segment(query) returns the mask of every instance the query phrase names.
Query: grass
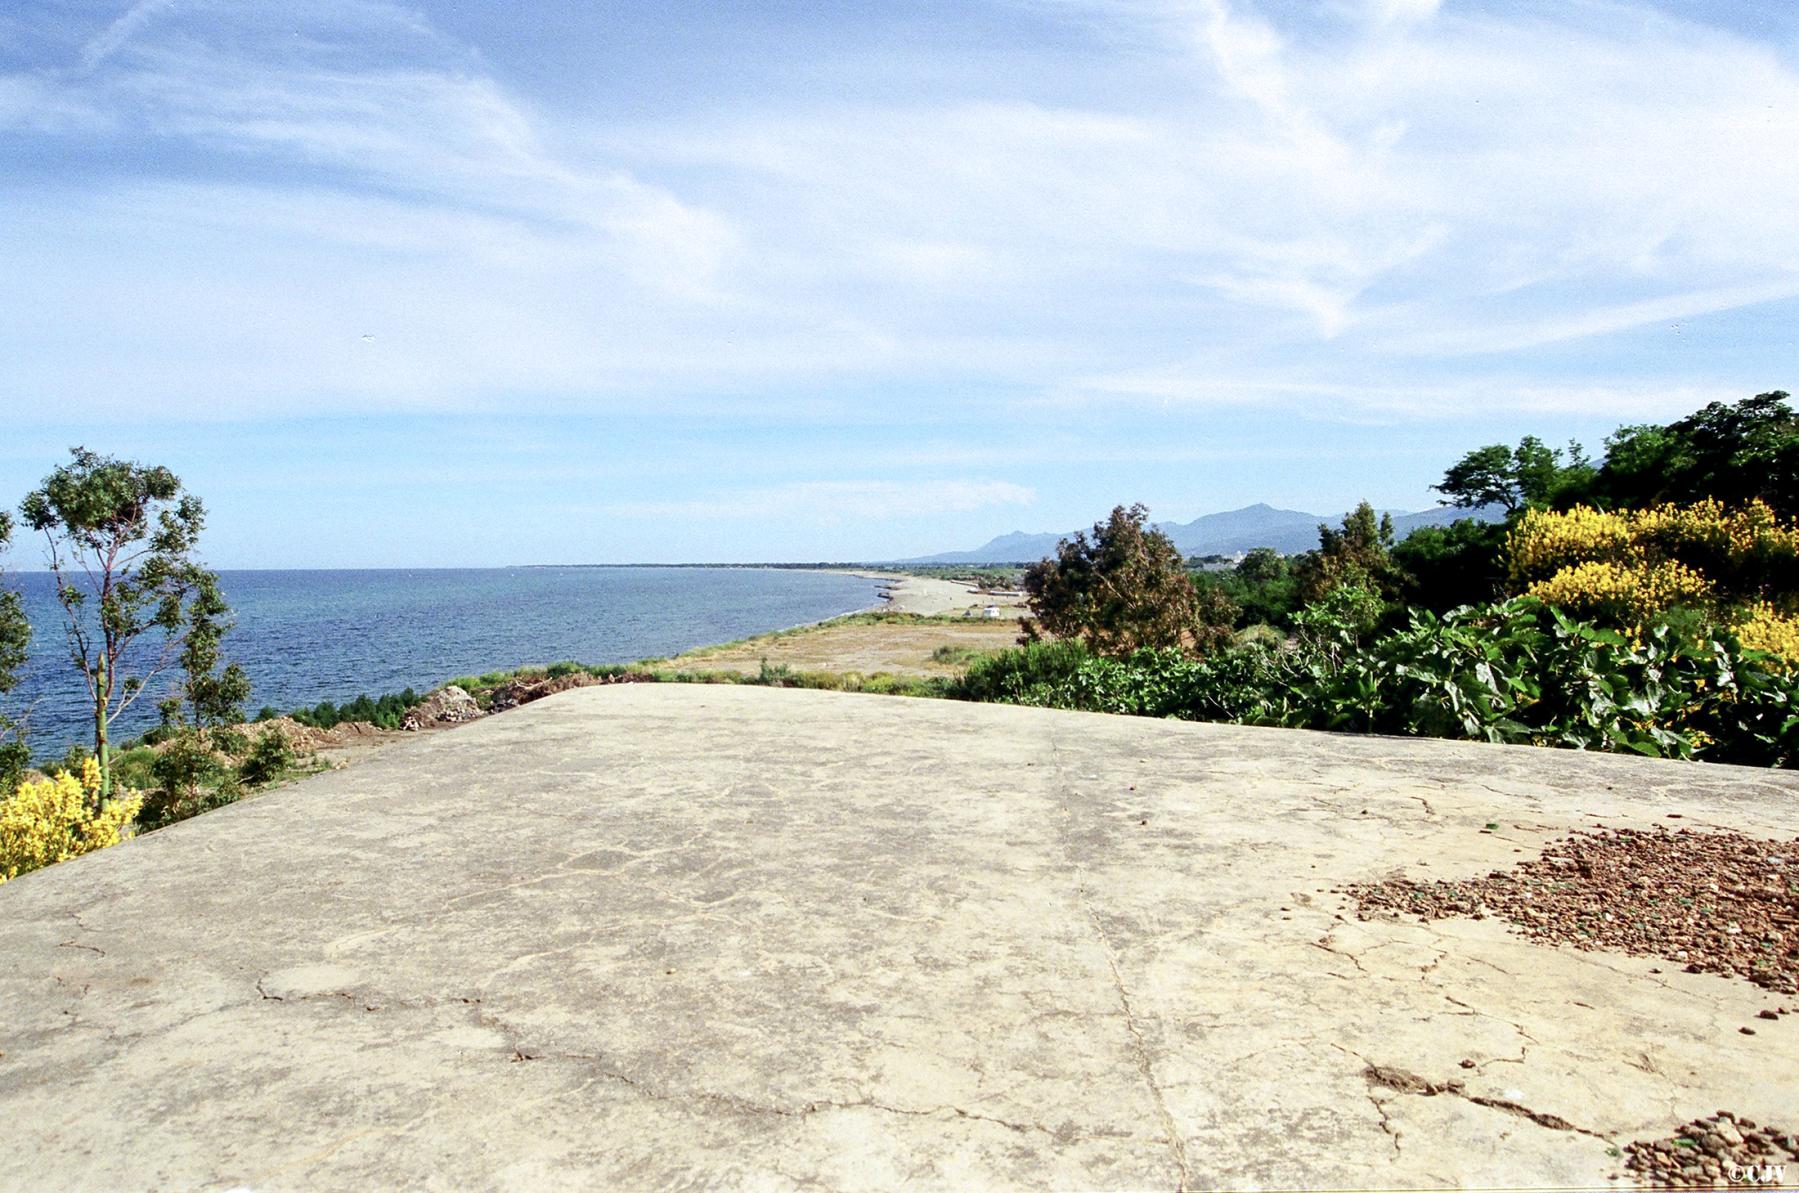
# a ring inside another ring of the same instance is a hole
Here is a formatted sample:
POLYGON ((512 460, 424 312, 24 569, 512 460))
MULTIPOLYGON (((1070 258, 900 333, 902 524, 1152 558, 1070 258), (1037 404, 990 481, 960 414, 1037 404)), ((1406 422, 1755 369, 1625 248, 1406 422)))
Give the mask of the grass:
POLYGON ((1025 566, 960 564, 962 565, 924 565, 902 566, 881 569, 886 572, 964 583, 990 590, 1016 591, 1022 583, 1025 566))
POLYGON ((935 648, 930 657, 932 662, 948 666, 966 667, 977 661, 991 657, 991 652, 968 647, 951 645, 945 645, 935 648))

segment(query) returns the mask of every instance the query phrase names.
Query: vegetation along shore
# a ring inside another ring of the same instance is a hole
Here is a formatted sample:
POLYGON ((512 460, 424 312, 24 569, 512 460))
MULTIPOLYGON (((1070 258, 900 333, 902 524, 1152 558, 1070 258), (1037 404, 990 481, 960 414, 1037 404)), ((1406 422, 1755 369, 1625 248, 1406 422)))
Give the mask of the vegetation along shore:
MULTIPOLYGON (((1620 427, 1597 458, 1533 440, 1482 447, 1451 463, 1438 486, 1448 504, 1504 514, 1420 529, 1401 541, 1367 504, 1320 532, 1317 548, 1296 557, 1259 549, 1229 561, 1183 559, 1140 506, 1123 506, 1031 567, 859 571, 892 580, 883 608, 630 665, 594 666, 571 662, 457 678, 437 688, 247 717, 248 683, 227 658, 228 611, 194 553, 204 510, 170 473, 79 451, 21 506, 24 520, 56 546, 75 675, 93 698, 95 746, 29 772, 20 725, 0 718, 0 880, 214 808, 294 775, 342 763, 397 737, 489 716, 571 688, 610 683, 726 683, 994 702, 1204 721, 1548 746, 1779 767, 1799 762, 1799 420, 1777 391, 1706 408, 1671 424, 1620 427), (160 697, 161 727, 118 750, 107 727, 123 706, 160 697)), ((15 596, 0 594, 0 696, 9 690, 27 639, 15 596)))

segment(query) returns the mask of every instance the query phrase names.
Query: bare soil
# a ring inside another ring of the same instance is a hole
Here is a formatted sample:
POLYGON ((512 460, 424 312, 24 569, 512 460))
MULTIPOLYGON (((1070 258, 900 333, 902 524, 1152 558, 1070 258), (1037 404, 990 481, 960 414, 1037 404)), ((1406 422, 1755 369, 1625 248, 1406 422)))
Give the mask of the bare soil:
POLYGON ((907 624, 892 622, 825 624, 799 632, 750 640, 722 648, 705 648, 671 659, 665 667, 755 673, 765 658, 770 665, 786 665, 797 671, 885 673, 921 676, 950 676, 965 670, 965 660, 937 661, 931 656, 942 647, 971 651, 995 651, 1016 645, 1020 630, 1015 619, 969 619, 907 624))

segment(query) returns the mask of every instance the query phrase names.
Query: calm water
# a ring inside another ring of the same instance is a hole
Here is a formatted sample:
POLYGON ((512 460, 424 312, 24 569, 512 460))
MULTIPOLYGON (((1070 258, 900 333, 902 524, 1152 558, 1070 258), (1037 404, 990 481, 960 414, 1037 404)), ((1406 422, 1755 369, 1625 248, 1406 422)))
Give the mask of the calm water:
MULTIPOLYGON (((879 582, 850 576, 803 571, 714 568, 521 568, 517 569, 223 572, 220 584, 237 617, 237 628, 226 638, 227 656, 243 665, 254 685, 249 712, 267 704, 282 710, 414 688, 421 691, 458 675, 571 659, 587 663, 628 662, 825 618, 878 604, 879 582)), ((6 579, 23 593, 34 631, 31 656, 12 707, 31 705, 31 740, 36 754, 59 754, 71 743, 92 738, 81 679, 68 662, 60 608, 47 573, 12 573, 6 579)), ((154 724, 157 692, 143 696, 119 727, 120 741, 154 724)))

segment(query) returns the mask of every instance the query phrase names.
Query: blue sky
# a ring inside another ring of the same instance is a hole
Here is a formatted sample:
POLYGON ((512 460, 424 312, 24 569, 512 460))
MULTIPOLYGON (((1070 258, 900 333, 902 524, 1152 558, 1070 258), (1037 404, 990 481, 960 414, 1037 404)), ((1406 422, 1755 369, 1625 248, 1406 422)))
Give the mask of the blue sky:
POLYGON ((1067 530, 1133 499, 1174 520, 1261 500, 1329 514, 1365 497, 1384 507, 1423 508, 1445 464, 1470 446, 1529 433, 1596 443, 1618 423, 1670 419, 1711 400, 1799 386, 1799 6, 1783 3, 1513 3, 1416 0, 966 0, 899 4, 379 2, 375 0, 15 0, 0 15, 0 500, 16 500, 74 443, 173 466, 210 505, 207 555, 219 566, 357 566, 890 557, 974 545, 1008 529, 1067 530))

